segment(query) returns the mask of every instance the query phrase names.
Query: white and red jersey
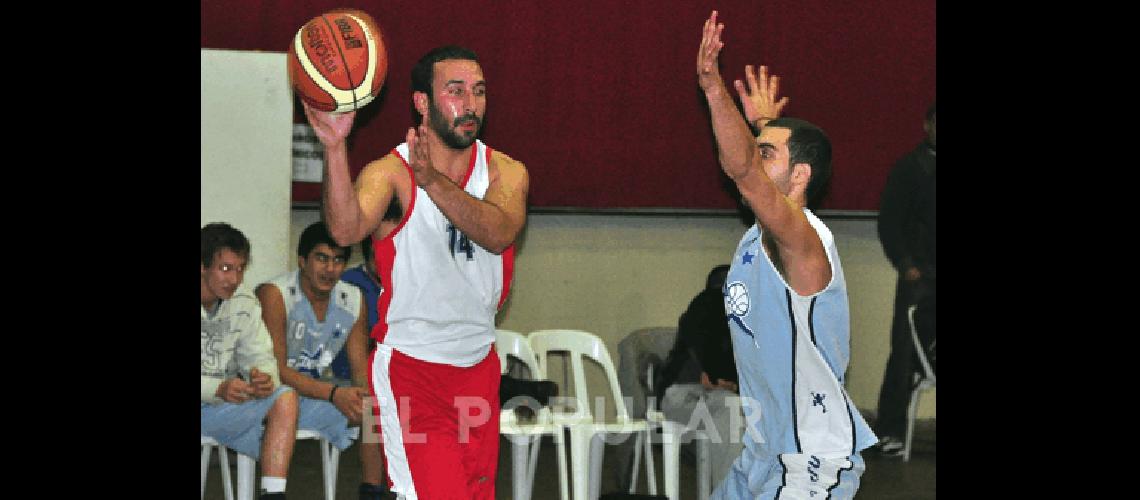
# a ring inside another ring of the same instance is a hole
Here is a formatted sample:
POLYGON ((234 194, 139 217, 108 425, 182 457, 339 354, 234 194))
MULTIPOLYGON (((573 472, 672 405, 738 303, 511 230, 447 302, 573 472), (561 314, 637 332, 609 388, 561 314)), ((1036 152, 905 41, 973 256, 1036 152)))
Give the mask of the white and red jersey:
MULTIPOLYGON (((498 256, 471 241, 449 221, 422 188, 416 186, 400 224, 386 237, 373 243, 377 265, 384 288, 378 300, 378 320, 371 333, 375 340, 416 359, 468 368, 484 359, 495 340, 494 315, 508 294, 513 264, 514 244, 498 256)), ((469 169, 459 186, 475 198, 483 199, 490 182, 488 163, 493 150, 477 140, 473 149, 469 169)), ((409 147, 403 142, 392 151, 403 161, 414 183, 414 175, 407 161, 409 147)))

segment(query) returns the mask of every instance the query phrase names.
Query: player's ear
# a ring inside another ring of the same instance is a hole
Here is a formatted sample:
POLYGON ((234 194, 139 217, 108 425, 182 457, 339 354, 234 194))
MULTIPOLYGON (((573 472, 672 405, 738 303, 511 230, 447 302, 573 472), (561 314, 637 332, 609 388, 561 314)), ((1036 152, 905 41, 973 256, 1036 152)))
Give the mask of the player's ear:
POLYGON ((810 164, 801 162, 794 165, 792 175, 792 182, 798 185, 802 185, 805 189, 810 180, 811 176, 812 168, 810 164))

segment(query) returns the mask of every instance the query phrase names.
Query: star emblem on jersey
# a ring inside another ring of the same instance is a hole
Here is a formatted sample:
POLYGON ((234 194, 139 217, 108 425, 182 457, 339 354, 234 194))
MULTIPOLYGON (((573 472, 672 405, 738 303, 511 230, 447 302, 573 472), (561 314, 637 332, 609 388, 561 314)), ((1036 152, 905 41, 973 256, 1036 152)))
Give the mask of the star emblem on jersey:
POLYGON ((744 254, 742 256, 742 264, 751 264, 755 255, 750 253, 746 250, 744 254))

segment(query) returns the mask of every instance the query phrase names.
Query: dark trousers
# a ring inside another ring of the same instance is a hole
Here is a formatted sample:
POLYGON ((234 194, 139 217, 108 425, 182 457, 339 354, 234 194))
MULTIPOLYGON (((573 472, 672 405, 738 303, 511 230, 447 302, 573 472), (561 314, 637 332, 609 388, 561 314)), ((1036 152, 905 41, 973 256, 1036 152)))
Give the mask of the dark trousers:
POLYGON ((880 438, 887 436, 901 438, 905 436, 907 411, 913 386, 913 374, 922 370, 911 335, 907 311, 912 304, 919 304, 915 319, 920 338, 928 345, 935 336, 935 298, 934 285, 926 282, 907 282, 900 273, 896 287, 895 304, 891 330, 891 348, 879 396, 876 432, 880 438))

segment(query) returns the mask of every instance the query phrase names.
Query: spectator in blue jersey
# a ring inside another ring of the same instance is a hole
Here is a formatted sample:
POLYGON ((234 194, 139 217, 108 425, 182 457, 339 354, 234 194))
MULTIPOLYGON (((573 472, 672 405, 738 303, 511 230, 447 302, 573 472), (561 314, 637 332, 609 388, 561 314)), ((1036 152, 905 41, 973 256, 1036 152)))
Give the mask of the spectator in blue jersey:
POLYGON ((295 438, 299 399, 292 388, 280 383, 277 363, 268 330, 263 322, 257 298, 246 291, 239 291, 250 256, 251 244, 240 231, 225 223, 210 223, 201 230, 201 432, 227 447, 261 462, 261 499, 283 499, 295 438))
POLYGON ((924 119, 925 139, 897 162, 890 173, 881 197, 878 225, 878 233, 885 254, 898 273, 891 331, 891 348, 880 391, 876 429, 882 440, 876 448, 884 457, 899 458, 903 457, 907 410, 915 372, 920 369, 910 331, 908 312, 910 306, 917 305, 915 316, 916 327, 929 359, 933 357, 930 347, 935 336, 936 278, 936 106, 931 104, 924 119))
MULTIPOLYGON (((341 451, 352 445, 356 429, 363 421, 363 411, 370 411, 367 366, 367 310, 360 289, 340 280, 352 248, 337 245, 322 222, 309 225, 302 233, 298 246, 298 270, 284 274, 258 286, 256 292, 262 304, 262 316, 272 339, 282 381, 301 394, 297 428, 318 432, 341 451), (342 351, 347 355, 350 370, 346 377, 333 373, 332 362, 342 351)), ((386 491, 382 483, 382 459, 378 446, 360 446, 362 469, 361 499, 382 498, 386 491)))
MULTIPOLYGON (((822 129, 801 119, 763 116, 755 120, 760 136, 754 138, 725 84, 718 69, 724 27, 714 10, 704 25, 696 66, 698 82, 707 102, 720 165, 756 216, 756 222, 743 236, 731 262, 724 293, 725 307, 739 379, 739 387, 746 423, 744 449, 711 497, 717 500, 785 497, 853 499, 865 466, 860 453, 877 439, 848 397, 843 382, 850 354, 849 309, 844 276, 833 234, 807 206, 816 200, 830 176, 831 144, 822 129)), ((747 66, 748 90, 738 81, 735 86, 746 106, 757 91, 769 110, 777 108, 776 94, 763 69, 758 82, 747 66)))

